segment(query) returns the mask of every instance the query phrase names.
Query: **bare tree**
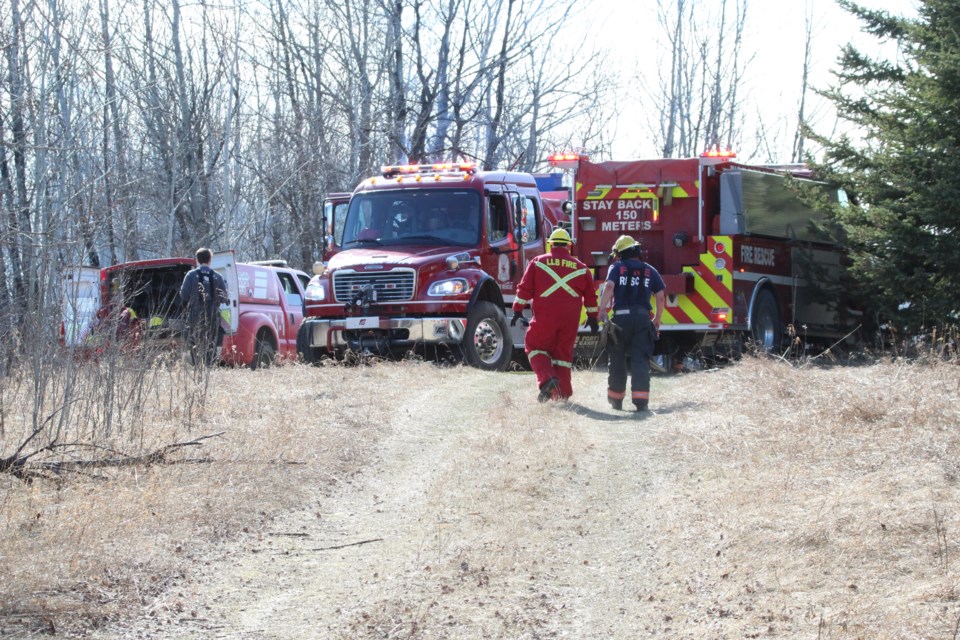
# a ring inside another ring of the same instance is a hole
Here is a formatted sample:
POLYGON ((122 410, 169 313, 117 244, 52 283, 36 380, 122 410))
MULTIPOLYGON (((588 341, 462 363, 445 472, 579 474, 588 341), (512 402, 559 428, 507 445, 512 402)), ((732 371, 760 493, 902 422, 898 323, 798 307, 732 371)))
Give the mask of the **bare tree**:
POLYGON ((26 303, 28 287, 26 280, 28 274, 32 272, 32 258, 29 248, 24 245, 31 236, 32 227, 27 186, 27 172, 28 147, 25 116, 24 114, 28 100, 28 91, 23 77, 25 62, 22 52, 25 35, 19 0, 10 0, 10 34, 5 46, 9 91, 9 109, 12 139, 10 147, 13 158, 12 172, 4 156, 3 175, 8 204, 7 248, 13 281, 14 308, 26 303))
POLYGON ((104 126, 103 139, 104 187, 107 215, 112 222, 115 209, 119 209, 122 233, 118 252, 111 244, 111 261, 116 262, 118 253, 128 260, 136 260, 139 255, 139 243, 138 222, 134 214, 134 197, 127 168, 128 142, 124 119, 121 113, 121 97, 118 92, 114 62, 112 28, 110 10, 110 0, 100 0, 100 20, 104 70, 104 126))
POLYGON ((806 117, 806 100, 810 73, 813 37, 813 18, 811 14, 812 8, 808 2, 805 12, 804 37, 804 54, 801 81, 800 95, 797 116, 797 122, 791 154, 791 162, 801 162, 804 156, 806 142, 804 128, 806 117))
POLYGON ((743 116, 739 89, 749 60, 744 58, 743 39, 747 17, 748 0, 722 0, 715 15, 701 8, 694 12, 694 4, 688 0, 658 0, 658 20, 666 34, 669 63, 660 66, 669 69, 668 76, 661 75, 659 90, 646 98, 656 103, 657 122, 653 123, 653 132, 664 157, 696 155, 706 147, 734 146, 742 139, 743 116))

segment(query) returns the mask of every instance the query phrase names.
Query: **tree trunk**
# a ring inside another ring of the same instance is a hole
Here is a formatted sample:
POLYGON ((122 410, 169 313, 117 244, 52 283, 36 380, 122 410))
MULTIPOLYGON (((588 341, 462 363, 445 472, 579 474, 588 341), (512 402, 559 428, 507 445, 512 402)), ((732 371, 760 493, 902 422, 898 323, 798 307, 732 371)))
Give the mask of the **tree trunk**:
POLYGON ((493 98, 493 112, 488 116, 486 142, 483 160, 483 167, 488 170, 493 169, 496 162, 498 149, 501 142, 500 121, 504 111, 506 75, 508 67, 508 56, 510 39, 512 35, 512 22, 514 5, 516 0, 507 0, 507 14, 503 29, 503 38, 496 68, 495 82, 496 86, 493 98))

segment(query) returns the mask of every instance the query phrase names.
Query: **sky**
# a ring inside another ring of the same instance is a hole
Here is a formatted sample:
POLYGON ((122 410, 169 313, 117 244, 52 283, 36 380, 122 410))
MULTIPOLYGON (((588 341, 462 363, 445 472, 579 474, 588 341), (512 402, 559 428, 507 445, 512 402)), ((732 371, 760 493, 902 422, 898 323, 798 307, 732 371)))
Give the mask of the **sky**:
MULTIPOLYGON (((769 125, 778 122, 784 132, 774 140, 782 155, 774 160, 785 163, 789 158, 800 93, 804 46, 805 13, 808 7, 814 19, 811 86, 825 88, 834 83, 831 74, 842 46, 850 41, 866 53, 878 52, 877 39, 860 32, 860 22, 838 6, 834 0, 747 0, 748 12, 744 41, 746 51, 755 54, 747 69, 744 90, 743 108, 762 115, 769 125)), ((598 46, 607 46, 611 52, 610 61, 621 77, 618 99, 623 115, 618 124, 611 159, 630 159, 656 156, 656 151, 649 138, 645 114, 635 112, 636 100, 627 79, 644 72, 653 86, 657 86, 656 71, 659 28, 656 0, 590 0, 586 5, 589 19, 597 22, 589 30, 597 38, 598 46)), ((812 113, 817 131, 831 132, 837 122, 828 102, 808 93, 808 116, 812 113)), ((915 3, 911 0, 860 0, 859 4, 872 9, 882 9, 898 15, 915 15, 915 3)), ((692 0, 701 6, 718 8, 721 0, 692 0)), ((762 160, 741 157, 743 161, 762 160)))

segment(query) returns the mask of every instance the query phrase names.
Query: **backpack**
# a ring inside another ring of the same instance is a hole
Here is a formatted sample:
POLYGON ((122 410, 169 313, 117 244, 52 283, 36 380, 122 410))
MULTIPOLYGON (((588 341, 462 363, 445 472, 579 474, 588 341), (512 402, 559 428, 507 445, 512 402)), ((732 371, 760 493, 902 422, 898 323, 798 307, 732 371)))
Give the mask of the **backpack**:
POLYGON ((220 301, 216 275, 211 269, 201 270, 198 274, 198 290, 197 307, 207 318, 216 315, 219 309, 220 301))

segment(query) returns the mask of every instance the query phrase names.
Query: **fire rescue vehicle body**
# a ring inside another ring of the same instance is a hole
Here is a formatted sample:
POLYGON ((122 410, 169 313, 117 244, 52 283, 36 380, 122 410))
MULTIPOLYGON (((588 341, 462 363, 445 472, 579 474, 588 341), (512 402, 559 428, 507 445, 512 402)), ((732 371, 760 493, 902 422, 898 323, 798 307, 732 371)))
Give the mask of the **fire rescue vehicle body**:
MULTIPOLYGON (((132 312, 138 323, 136 335, 119 336, 138 341, 144 346, 178 348, 184 340, 185 320, 179 290, 185 274, 196 265, 192 258, 165 258, 119 264, 102 269, 84 268, 67 275, 65 294, 64 342, 67 346, 86 349, 102 347, 112 339, 111 319, 132 312)), ((254 369, 272 364, 276 358, 291 359, 296 358, 296 335, 303 317, 304 288, 309 280, 308 274, 286 267, 282 262, 236 263, 232 251, 215 253, 211 266, 225 278, 230 302, 221 306, 222 323, 226 328, 221 353, 222 361, 227 364, 248 366, 254 369)))
POLYGON ((524 326, 509 327, 505 309, 511 305, 527 262, 545 251, 544 240, 561 214, 561 202, 544 204, 532 175, 505 171, 480 172, 471 164, 384 167, 382 175, 365 180, 352 193, 339 250, 326 265, 315 265, 316 274, 306 290, 306 317, 298 337, 298 350, 308 363, 346 350, 395 355, 411 349, 461 351, 468 363, 484 369, 506 370, 516 347, 522 347, 524 326))
MULTIPOLYGON (((586 157, 560 155, 551 157, 552 165, 574 171, 576 205, 571 223, 576 255, 595 271, 598 281, 604 281, 611 247, 620 235, 628 234, 642 243, 642 258, 660 271, 667 289, 657 350, 667 366, 672 358, 694 353, 711 356, 738 354, 747 335, 763 350, 775 350, 789 324, 808 338, 837 339, 850 330, 839 280, 844 251, 830 242, 818 227, 824 220, 823 215, 804 204, 786 182, 787 175, 809 182, 810 173, 800 167, 752 166, 733 162, 731 157, 709 155, 699 158, 592 163, 586 157)), ((580 347, 588 350, 595 337, 581 335, 580 347)))

